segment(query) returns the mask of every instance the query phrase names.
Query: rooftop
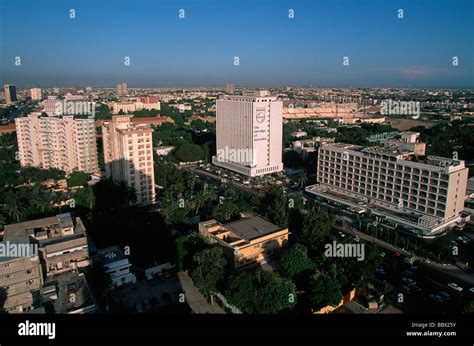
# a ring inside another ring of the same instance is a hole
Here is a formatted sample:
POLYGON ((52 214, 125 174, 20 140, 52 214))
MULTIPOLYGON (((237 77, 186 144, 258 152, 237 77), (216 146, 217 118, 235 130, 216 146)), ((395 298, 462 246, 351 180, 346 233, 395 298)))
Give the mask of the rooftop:
POLYGON ((269 234, 273 233, 282 229, 282 228, 272 223, 266 219, 252 212, 245 212, 240 220, 235 221, 225 224, 224 227, 232 231, 236 235, 241 238, 248 241, 269 234))

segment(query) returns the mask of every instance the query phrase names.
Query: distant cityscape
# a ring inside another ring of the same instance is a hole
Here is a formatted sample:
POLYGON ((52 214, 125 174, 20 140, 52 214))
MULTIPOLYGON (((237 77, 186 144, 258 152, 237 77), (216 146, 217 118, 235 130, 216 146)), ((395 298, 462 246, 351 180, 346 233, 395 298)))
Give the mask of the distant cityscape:
POLYGON ((165 89, 157 88, 132 88, 122 82, 114 88, 16 88, 14 84, 4 84, 0 122, 2 229, 0 281, 4 311, 10 313, 174 312, 183 313, 356 313, 469 312, 473 305, 474 277, 471 267, 474 202, 473 152, 474 126, 474 91, 470 89, 303 88, 291 87, 251 88, 229 83, 220 88, 165 89), (263 290, 272 291, 271 297, 262 294, 263 290))
POLYGON ((326 1, 288 0, 101 1, 19 0, 0 3, 0 320, 1 343, 113 344, 170 343, 188 344, 299 344, 308 340, 332 344, 472 344, 474 305, 474 0, 390 0, 326 1))

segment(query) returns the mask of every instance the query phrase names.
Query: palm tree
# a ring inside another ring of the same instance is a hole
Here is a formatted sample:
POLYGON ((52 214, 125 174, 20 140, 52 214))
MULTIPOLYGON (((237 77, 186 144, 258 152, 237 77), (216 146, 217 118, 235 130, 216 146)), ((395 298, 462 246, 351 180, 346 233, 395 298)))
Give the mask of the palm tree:
POLYGON ((8 199, 6 205, 6 209, 8 216, 12 219, 16 220, 18 224, 23 217, 24 217, 25 213, 26 210, 24 206, 20 205, 15 199, 8 199))
POLYGON ((203 207, 207 201, 207 194, 206 192, 201 190, 201 191, 198 192, 194 200, 194 206, 196 214, 196 215, 199 214, 199 209, 203 207))
POLYGON ((306 183, 308 182, 308 178, 306 172, 300 172, 298 175, 298 186, 299 184, 300 188, 303 188, 306 183))
POLYGON ((0 230, 3 230, 4 226, 6 223, 6 217, 2 214, 0 214, 0 230))

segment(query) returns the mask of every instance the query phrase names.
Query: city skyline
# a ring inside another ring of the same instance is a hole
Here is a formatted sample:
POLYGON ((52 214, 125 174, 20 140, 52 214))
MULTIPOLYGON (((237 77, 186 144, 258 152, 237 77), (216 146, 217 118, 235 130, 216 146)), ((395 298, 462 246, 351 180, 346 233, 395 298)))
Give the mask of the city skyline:
POLYGON ((270 9, 265 1, 254 4, 251 11, 240 2, 195 1, 171 3, 139 1, 118 1, 97 7, 92 0, 65 4, 53 0, 42 2, 40 7, 27 0, 10 4, 2 3, 3 25, 0 32, 2 38, 0 70, 4 81, 20 87, 38 85, 43 87, 81 85, 112 87, 124 81, 131 87, 212 86, 233 83, 240 85, 278 85, 343 87, 472 87, 474 52, 472 35, 473 3, 466 0, 428 2, 424 1, 376 2, 371 0, 322 2, 296 1, 273 1, 270 9), (343 57, 349 57, 349 66, 343 66, 343 57), (126 57, 130 58, 130 65, 123 64, 126 57), (239 57, 239 66, 234 65, 235 57, 239 57), (21 60, 19 66, 14 65, 18 56, 21 60), (399 9, 403 9, 403 18, 399 18, 399 9), (295 18, 289 18, 291 9, 295 18), (456 56, 458 65, 452 65, 456 56), (75 18, 70 18, 73 9, 75 18))

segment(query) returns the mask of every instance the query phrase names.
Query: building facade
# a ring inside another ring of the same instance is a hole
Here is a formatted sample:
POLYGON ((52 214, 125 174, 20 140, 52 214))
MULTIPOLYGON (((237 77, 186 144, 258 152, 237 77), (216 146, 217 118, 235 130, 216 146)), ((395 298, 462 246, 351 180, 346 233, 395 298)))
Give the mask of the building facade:
POLYGON ((364 147, 340 143, 322 144, 318 151, 317 184, 306 188, 308 192, 332 201, 356 208, 361 207, 368 209, 374 214, 385 218, 399 225, 403 225, 407 230, 418 235, 431 236, 443 231, 452 224, 460 221, 460 213, 463 209, 468 173, 465 161, 432 156, 424 157, 424 143, 417 143, 418 133, 404 133, 398 141, 391 139, 380 145, 364 147))
POLYGON ((216 105, 216 135, 217 155, 212 158, 213 164, 223 167, 241 174, 253 177, 278 172, 283 169, 282 156, 282 109, 283 103, 266 91, 258 91, 256 92, 245 92, 241 95, 225 95, 218 99, 216 105))
POLYGON ((241 214, 241 219, 230 223, 222 224, 215 220, 211 220, 199 223, 199 231, 202 236, 223 248, 225 254, 231 261, 235 268, 242 268, 251 265, 258 265, 265 264, 272 256, 277 255, 282 248, 287 243, 289 233, 287 228, 282 228, 274 224, 260 216, 250 211, 241 214))
POLYGON ((40 88, 32 88, 30 89, 31 99, 34 101, 42 100, 43 98, 42 89, 40 88))
POLYGON ((95 124, 94 119, 76 119, 72 116, 54 117, 42 116, 41 113, 31 113, 27 117, 17 118, 15 120, 19 152, 20 163, 22 167, 30 166, 39 167, 44 169, 53 168, 61 169, 68 173, 73 171, 94 172, 99 171, 98 162, 95 124))
POLYGON ((8 105, 16 101, 17 101, 16 87, 12 84, 5 84, 4 87, 4 97, 7 105, 8 105))
POLYGON ((155 199, 155 189, 153 159, 152 134, 153 130, 151 126, 147 124, 132 123, 129 116, 113 116, 111 121, 103 123, 102 132, 105 166, 107 176, 117 182, 124 182, 130 187, 134 189, 137 197, 137 204, 145 205, 154 203, 155 199))

